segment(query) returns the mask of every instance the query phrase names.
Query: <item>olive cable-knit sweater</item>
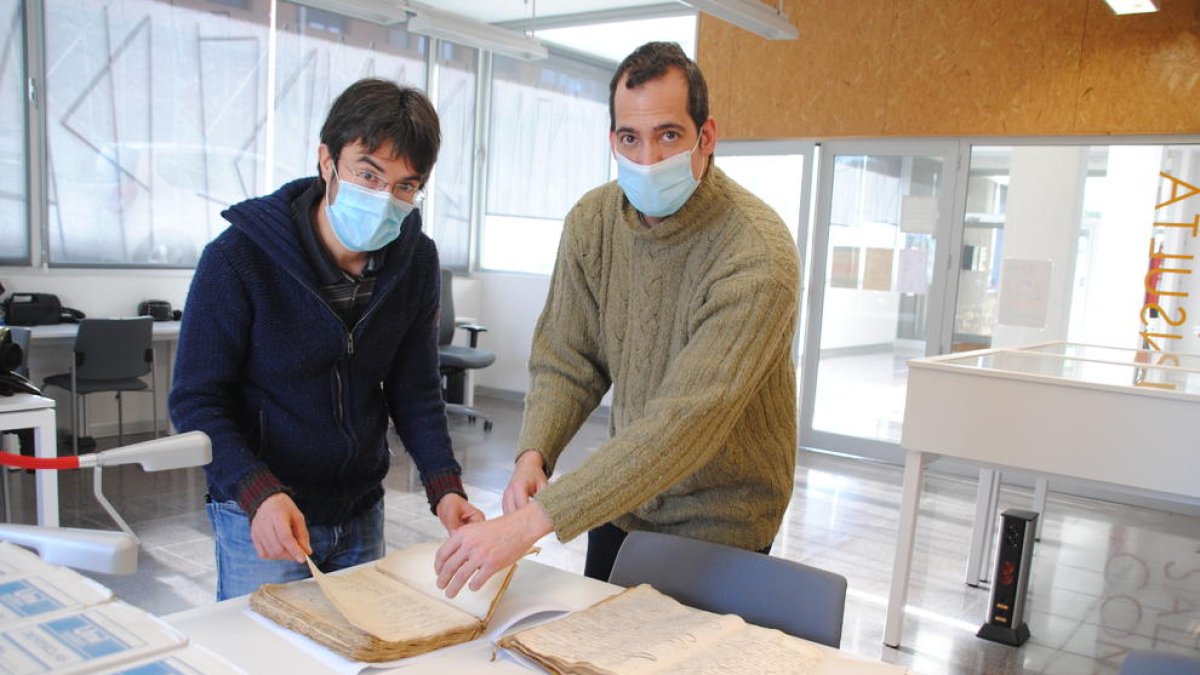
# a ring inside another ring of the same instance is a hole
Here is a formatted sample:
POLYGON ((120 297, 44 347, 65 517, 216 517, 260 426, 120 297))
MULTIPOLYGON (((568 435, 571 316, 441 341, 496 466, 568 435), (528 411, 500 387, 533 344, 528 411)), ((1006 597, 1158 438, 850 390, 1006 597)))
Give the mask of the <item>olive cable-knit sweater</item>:
POLYGON ((685 207, 652 228, 646 227, 614 181, 591 191, 568 213, 545 307, 536 327, 530 361, 531 380, 518 451, 539 450, 550 473, 559 454, 612 385, 611 437, 579 468, 547 486, 535 497, 553 522, 558 539, 566 541, 610 520, 623 529, 659 531, 756 550, 772 543, 792 492, 796 446, 796 395, 792 345, 797 313, 799 266, 795 244, 775 212, 712 165, 685 207))

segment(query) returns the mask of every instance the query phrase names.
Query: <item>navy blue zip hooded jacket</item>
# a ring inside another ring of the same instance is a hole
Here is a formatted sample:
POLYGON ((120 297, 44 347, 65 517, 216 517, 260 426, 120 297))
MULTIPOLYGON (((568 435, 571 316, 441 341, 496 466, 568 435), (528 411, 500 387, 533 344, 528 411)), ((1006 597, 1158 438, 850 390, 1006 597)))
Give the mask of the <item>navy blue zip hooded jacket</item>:
POLYGON ((390 467, 386 436, 389 412, 401 440, 419 470, 432 504, 448 491, 462 494, 459 465, 452 456, 438 370, 437 331, 439 300, 439 263, 434 242, 422 233, 419 211, 406 218, 399 239, 388 245, 370 302, 352 329, 323 301, 315 274, 296 235, 290 205, 315 179, 292 181, 273 194, 239 203, 221 214, 232 224, 205 248, 193 278, 183 318, 170 401, 171 420, 180 431, 201 430, 211 437, 214 459, 206 468, 209 497, 215 501, 236 500, 252 519, 260 501, 280 490, 290 493, 309 524, 332 525, 359 514, 383 497, 382 481, 390 467))

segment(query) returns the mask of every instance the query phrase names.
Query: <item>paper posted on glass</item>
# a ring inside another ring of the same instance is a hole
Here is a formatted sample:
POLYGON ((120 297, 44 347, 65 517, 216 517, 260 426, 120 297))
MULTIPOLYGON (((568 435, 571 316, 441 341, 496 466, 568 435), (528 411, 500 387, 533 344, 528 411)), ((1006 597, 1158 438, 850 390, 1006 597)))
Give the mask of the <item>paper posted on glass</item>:
POLYGON ((1052 262, 1048 260, 1031 260, 1005 259, 1003 262, 999 303, 998 324, 1044 329, 1047 321, 1052 270, 1052 262))
POLYGON ((515 572, 516 564, 494 574, 478 592, 465 588, 454 598, 447 598, 443 590, 437 588, 433 560, 441 542, 429 542, 393 552, 377 562, 326 576, 313 566, 313 578, 282 584, 266 584, 250 597, 250 608, 284 627, 310 638, 348 661, 346 671, 353 672, 368 664, 374 667, 476 639, 485 632, 515 572))

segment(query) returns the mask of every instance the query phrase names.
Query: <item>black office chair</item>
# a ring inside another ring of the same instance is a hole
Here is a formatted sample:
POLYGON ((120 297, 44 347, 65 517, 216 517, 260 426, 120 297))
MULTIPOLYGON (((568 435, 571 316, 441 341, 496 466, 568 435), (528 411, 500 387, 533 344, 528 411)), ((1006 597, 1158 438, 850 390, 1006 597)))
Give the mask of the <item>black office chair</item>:
POLYGON ((150 393, 152 398, 154 435, 158 436, 159 425, 154 373, 154 353, 152 345, 152 318, 147 316, 138 318, 83 319, 80 323, 73 350, 74 356, 71 372, 46 377, 43 387, 56 386, 71 392, 72 412, 72 449, 77 455, 80 431, 86 428, 86 394, 115 390, 118 404, 118 444, 124 446, 122 393, 129 391, 140 391, 150 393), (149 373, 149 381, 142 378, 149 373))
POLYGON ((457 325, 452 292, 452 272, 447 269, 441 269, 439 341, 439 353, 440 371, 443 377, 447 414, 465 414, 470 422, 474 422, 476 417, 484 419, 484 431, 492 429, 492 421, 486 414, 464 404, 464 383, 467 370, 486 368, 496 360, 492 352, 478 348, 478 334, 487 331, 486 327, 476 324, 457 325), (470 333, 469 348, 452 344, 456 328, 462 328, 470 333))
POLYGON ((748 550, 661 533, 634 531, 627 536, 619 550, 609 579, 611 583, 627 587, 645 583, 686 605, 712 612, 738 615, 751 624, 780 630, 791 635, 837 648, 841 639, 847 583, 843 576, 796 562, 748 550))

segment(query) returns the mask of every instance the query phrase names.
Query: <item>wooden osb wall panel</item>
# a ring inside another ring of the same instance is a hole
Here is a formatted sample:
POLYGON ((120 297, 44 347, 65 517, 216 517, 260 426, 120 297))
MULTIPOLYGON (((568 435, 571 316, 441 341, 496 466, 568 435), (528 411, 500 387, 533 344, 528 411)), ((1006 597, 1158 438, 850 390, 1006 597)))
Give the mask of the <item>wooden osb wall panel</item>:
POLYGON ((1163 11, 1149 15, 1115 17, 1102 0, 840 0, 785 0, 784 9, 802 33, 798 42, 771 42, 706 16, 701 16, 697 58, 709 81, 712 110, 724 138, 1191 133, 1200 129, 1200 0, 1160 0, 1163 11))

